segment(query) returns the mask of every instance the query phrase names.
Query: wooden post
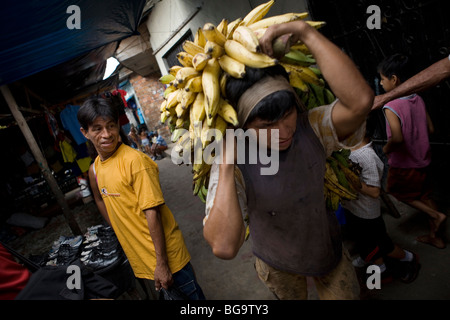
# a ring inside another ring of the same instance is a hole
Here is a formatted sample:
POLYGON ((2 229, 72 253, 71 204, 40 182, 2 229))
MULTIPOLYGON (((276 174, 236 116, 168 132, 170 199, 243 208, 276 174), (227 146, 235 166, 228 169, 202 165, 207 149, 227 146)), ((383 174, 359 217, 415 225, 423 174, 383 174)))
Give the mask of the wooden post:
POLYGON ((55 178, 52 174, 48 166, 48 164, 37 143, 25 119, 20 111, 18 106, 8 86, 3 84, 0 88, 3 95, 13 115, 25 138, 46 180, 55 196, 58 203, 61 207, 65 218, 74 236, 75 235, 82 235, 81 230, 76 221, 71 211, 63 193, 59 187, 55 178))

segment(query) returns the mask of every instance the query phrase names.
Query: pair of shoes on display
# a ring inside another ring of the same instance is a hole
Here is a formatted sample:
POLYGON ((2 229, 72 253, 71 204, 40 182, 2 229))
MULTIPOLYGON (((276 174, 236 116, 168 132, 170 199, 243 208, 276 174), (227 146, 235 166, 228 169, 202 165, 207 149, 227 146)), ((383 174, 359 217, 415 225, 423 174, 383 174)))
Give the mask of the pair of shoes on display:
POLYGON ((121 248, 113 229, 109 226, 101 226, 103 225, 90 229, 85 235, 85 239, 83 242, 83 248, 80 259, 85 265, 90 267, 93 269, 100 269, 109 266, 119 259, 121 255, 121 248))
POLYGON ((67 265, 77 257, 82 241, 83 237, 81 236, 77 236, 69 237, 61 236, 58 240, 54 242, 52 247, 48 255, 48 260, 46 265, 51 265, 56 266, 67 265))

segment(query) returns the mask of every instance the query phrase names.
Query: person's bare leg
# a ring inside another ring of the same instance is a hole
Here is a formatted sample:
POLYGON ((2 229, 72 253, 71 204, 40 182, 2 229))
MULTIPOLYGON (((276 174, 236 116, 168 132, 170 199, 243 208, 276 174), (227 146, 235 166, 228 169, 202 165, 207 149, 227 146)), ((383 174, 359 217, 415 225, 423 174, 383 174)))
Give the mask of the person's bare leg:
POLYGON ((413 201, 408 203, 408 204, 417 209, 429 215, 430 219, 430 234, 421 236, 416 239, 419 241, 428 244, 432 245, 438 248, 445 248, 445 243, 441 238, 436 235, 442 223, 446 219, 446 215, 438 211, 434 208, 428 204, 422 201, 418 200, 413 201))

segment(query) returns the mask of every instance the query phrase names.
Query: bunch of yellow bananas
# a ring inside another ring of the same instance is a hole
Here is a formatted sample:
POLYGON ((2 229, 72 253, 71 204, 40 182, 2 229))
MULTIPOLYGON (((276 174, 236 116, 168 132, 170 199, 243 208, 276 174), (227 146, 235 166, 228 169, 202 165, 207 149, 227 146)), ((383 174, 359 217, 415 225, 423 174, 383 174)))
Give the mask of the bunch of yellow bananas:
MULTIPOLYGON (((245 76, 246 71, 245 67, 263 68, 281 64, 289 74, 290 82, 297 91, 308 108, 329 103, 334 100, 333 94, 325 87, 325 83, 318 69, 314 68, 315 61, 304 44, 300 43, 290 46, 289 36, 282 36, 274 41, 274 49, 280 58, 274 59, 261 52, 258 40, 269 26, 307 18, 308 13, 290 13, 264 18, 275 1, 271 0, 254 8, 243 18, 239 18, 229 23, 227 19, 223 19, 217 26, 207 22, 202 28, 198 28, 193 41, 184 41, 183 50, 177 56, 180 65, 172 66, 168 74, 161 77, 160 81, 168 86, 163 94, 165 98, 160 107, 162 123, 168 122, 172 135, 172 142, 176 142, 181 153, 187 143, 193 144, 200 139, 203 150, 211 141, 207 129, 216 129, 223 135, 228 125, 236 127, 238 123, 236 111, 226 100, 225 87, 228 77, 241 78, 245 76), (185 130, 189 130, 189 134, 182 134, 185 130)), ((210 165, 200 160, 201 164, 193 164, 194 184, 193 182, 194 195, 198 195, 203 202, 206 198, 210 165)), ((306 21, 317 29, 325 24, 322 22, 306 21)))
POLYGON ((333 152, 331 156, 327 158, 326 165, 324 191, 327 207, 335 211, 337 210, 341 200, 353 200, 358 198, 358 192, 361 188, 360 176, 361 172, 361 167, 349 159, 350 150, 346 149, 341 149, 343 150, 333 152))

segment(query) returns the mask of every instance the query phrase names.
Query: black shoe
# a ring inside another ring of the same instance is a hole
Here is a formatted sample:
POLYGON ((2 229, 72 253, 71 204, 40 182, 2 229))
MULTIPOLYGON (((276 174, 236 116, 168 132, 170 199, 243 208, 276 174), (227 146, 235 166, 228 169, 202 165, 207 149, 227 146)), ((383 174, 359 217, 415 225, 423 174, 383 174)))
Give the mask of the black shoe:
POLYGON ((420 269, 421 267, 420 263, 418 261, 418 257, 417 255, 413 253, 413 260, 410 262, 400 262, 405 265, 404 266, 404 272, 399 278, 402 282, 406 283, 410 283, 414 281, 417 277, 420 269))
POLYGON ((74 249, 68 244, 62 244, 59 248, 57 257, 56 261, 57 265, 61 266, 63 265, 67 265, 72 261, 74 260, 77 252, 78 251, 74 249))

